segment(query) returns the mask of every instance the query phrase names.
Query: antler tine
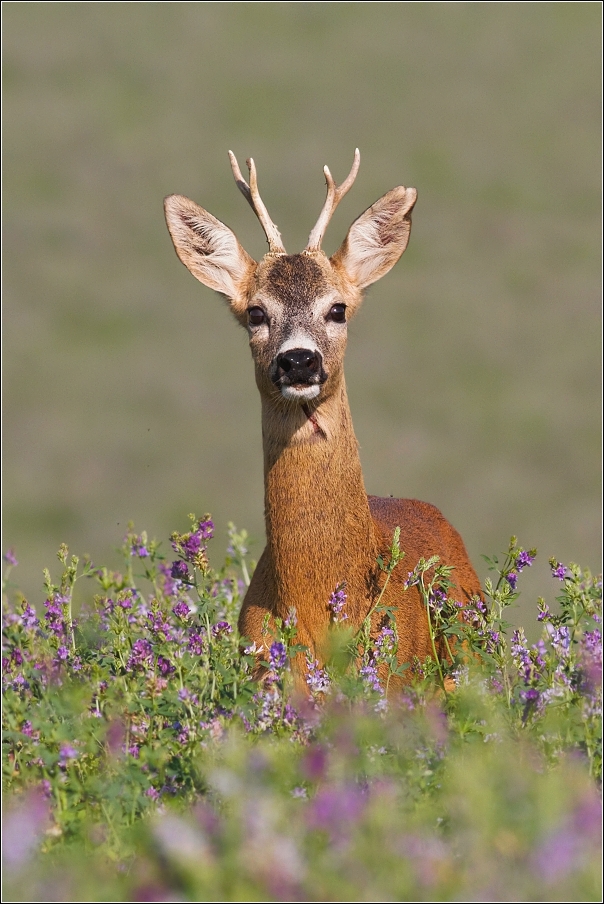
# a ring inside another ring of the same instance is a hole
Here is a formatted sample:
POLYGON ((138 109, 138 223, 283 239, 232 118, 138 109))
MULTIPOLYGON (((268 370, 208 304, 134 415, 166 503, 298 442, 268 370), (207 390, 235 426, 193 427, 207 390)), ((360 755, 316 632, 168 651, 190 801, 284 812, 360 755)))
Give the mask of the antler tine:
POLYGON ((328 167, 323 167, 327 186, 327 196, 322 210, 318 220, 309 237, 306 251, 313 252, 319 251, 325 231, 336 208, 340 201, 352 186, 357 176, 360 164, 360 153, 358 147, 355 151, 353 165, 347 178, 337 187, 328 167))
POLYGON ((258 191, 256 168, 254 162, 251 158, 246 161, 250 175, 250 185, 246 182, 242 175, 236 158, 232 151, 228 151, 236 184, 254 211, 262 226, 269 244, 269 250, 273 253, 286 253, 279 230, 271 219, 258 191))

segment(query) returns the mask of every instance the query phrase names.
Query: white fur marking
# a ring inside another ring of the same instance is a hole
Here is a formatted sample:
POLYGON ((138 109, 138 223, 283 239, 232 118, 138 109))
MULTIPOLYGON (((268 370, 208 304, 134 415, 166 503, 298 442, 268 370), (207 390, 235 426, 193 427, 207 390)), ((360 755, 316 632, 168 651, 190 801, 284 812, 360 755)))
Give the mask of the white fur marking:
POLYGON ((302 331, 296 331, 285 341, 282 344, 278 350, 277 355, 282 354, 293 349, 302 349, 314 352, 319 352, 319 350, 314 339, 310 336, 302 331))
POLYGON ((303 387, 290 386, 286 385, 281 387, 281 393, 283 397, 290 400, 303 401, 307 401, 317 397, 320 392, 320 386, 315 384, 315 385, 303 387))

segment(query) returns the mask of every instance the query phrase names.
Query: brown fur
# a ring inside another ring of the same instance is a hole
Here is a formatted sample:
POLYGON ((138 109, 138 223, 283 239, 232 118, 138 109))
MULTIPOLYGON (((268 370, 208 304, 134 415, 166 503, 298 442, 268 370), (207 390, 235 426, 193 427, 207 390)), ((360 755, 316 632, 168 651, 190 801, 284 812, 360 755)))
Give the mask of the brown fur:
MULTIPOLYGON (((419 559, 437 555, 441 564, 453 566, 453 596, 461 601, 480 593, 480 585, 459 535, 434 506, 416 500, 380 498, 366 495, 344 380, 343 366, 347 324, 331 317, 333 305, 345 306, 347 322, 360 306, 365 288, 389 271, 406 249, 416 191, 399 186, 382 197, 353 223, 340 249, 329 260, 322 251, 313 249, 294 256, 272 251, 256 264, 225 225, 186 198, 172 195, 165 203, 168 226, 179 258, 202 283, 226 295, 235 318, 248 329, 262 409, 267 544, 251 581, 239 618, 239 629, 265 656, 273 635, 262 630, 268 615, 269 626, 295 607, 298 620, 298 639, 322 663, 330 620, 328 600, 338 584, 346 581, 348 625, 358 629, 375 603, 386 579, 376 563, 379 555, 387 557, 395 528, 400 526, 400 547, 406 555, 391 577, 381 602, 395 609, 401 663, 424 660, 432 651, 424 604, 416 586, 405 590, 404 581, 419 559), (309 376, 291 388, 280 381, 278 362, 287 350, 303 348, 321 356, 321 383, 309 376), (258 306, 264 314, 258 324, 247 313, 258 306)), ((303 681, 304 657, 294 662, 299 681, 303 681)), ((372 616, 372 632, 377 633, 382 615, 372 616)))

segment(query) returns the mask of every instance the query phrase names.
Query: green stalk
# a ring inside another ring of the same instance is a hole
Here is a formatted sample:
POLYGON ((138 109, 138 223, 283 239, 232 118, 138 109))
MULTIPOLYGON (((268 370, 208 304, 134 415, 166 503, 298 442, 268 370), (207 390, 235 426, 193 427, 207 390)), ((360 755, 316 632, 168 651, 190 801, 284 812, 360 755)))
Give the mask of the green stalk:
POLYGON ((422 573, 421 578, 421 590, 427 614, 431 642, 434 658, 437 666, 442 687, 442 688, 446 696, 447 692, 445 686, 444 677, 439 658, 437 654, 435 642, 434 631, 430 614, 430 608, 427 594, 424 582, 424 576, 422 573))

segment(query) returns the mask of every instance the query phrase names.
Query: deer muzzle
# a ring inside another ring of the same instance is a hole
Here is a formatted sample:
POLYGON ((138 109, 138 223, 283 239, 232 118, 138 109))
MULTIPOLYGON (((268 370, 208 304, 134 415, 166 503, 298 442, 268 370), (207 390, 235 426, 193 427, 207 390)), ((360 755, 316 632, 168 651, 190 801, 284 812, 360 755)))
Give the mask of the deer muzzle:
POLYGON ((277 356, 275 366, 273 381, 281 390, 283 397, 291 399, 298 398, 302 401, 316 397, 320 391, 320 386, 328 379, 323 367, 323 360, 319 351, 310 349, 290 349, 277 356))

